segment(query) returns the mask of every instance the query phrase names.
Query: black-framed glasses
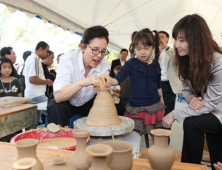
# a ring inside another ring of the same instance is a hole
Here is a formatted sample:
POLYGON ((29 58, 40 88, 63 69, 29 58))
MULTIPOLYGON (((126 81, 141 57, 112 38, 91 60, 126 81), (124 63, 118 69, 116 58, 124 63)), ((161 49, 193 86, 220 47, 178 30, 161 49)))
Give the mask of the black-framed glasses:
POLYGON ((94 48, 90 47, 89 45, 85 43, 85 45, 86 45, 91 49, 93 54, 98 55, 100 52, 102 56, 105 56, 109 54, 109 51, 107 50, 101 50, 94 48))

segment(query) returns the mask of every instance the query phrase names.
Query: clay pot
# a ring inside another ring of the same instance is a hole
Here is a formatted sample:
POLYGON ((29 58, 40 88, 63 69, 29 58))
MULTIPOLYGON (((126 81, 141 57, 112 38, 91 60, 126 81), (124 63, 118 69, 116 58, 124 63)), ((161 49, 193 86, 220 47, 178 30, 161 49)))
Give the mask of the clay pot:
POLYGON ((29 157, 34 158, 36 159, 36 163, 33 167, 32 169, 35 170, 43 170, 43 166, 39 159, 38 158, 36 152, 36 148, 39 142, 38 140, 34 139, 22 139, 24 140, 20 140, 16 142, 15 141, 15 145, 18 151, 18 155, 17 160, 23 158, 29 157))
POLYGON ((89 130, 81 129, 74 129, 73 132, 73 136, 76 138, 77 146, 76 150, 70 155, 67 161, 67 163, 74 165, 74 167, 78 170, 88 170, 92 163, 92 157, 85 151, 86 147, 86 144, 87 138, 90 134, 90 132, 89 130))
POLYGON ((66 162, 66 158, 64 157, 57 157, 59 158, 54 158, 53 160, 53 164, 51 165, 47 168, 45 169, 48 170, 76 170, 76 169, 73 165, 66 162))
POLYGON ((133 145, 131 143, 124 141, 117 140, 113 141, 108 141, 103 143, 110 146, 113 148, 113 151, 111 155, 109 157, 108 155, 107 162, 108 166, 112 169, 110 170, 131 170, 132 166, 133 166, 133 162, 132 153, 133 145))
POLYGON ((94 101, 94 103, 92 107, 86 120, 83 121, 83 124, 94 127, 105 127, 110 126, 111 123, 112 125, 112 126, 121 124, 122 122, 122 120, 118 117, 117 112, 114 101, 110 93, 110 90, 108 89, 99 89, 99 92, 94 101))
POLYGON ((13 163, 13 168, 16 170, 31 170, 32 168, 36 163, 36 159, 32 158, 21 158, 23 159, 19 159, 13 163))
POLYGON ((151 134, 155 135, 154 136, 154 145, 149 148, 148 151, 148 157, 150 164, 153 169, 160 170, 170 170, 173 164, 175 159, 175 155, 174 151, 168 144, 168 140, 169 136, 173 133, 169 130, 161 129, 154 129, 156 130, 151 130, 151 134))
POLYGON ((109 156, 112 152, 113 150, 111 146, 102 144, 95 144, 97 145, 92 145, 87 147, 86 150, 92 157, 93 158, 92 165, 89 169, 90 170, 111 170, 108 166, 106 160, 107 156, 109 156))

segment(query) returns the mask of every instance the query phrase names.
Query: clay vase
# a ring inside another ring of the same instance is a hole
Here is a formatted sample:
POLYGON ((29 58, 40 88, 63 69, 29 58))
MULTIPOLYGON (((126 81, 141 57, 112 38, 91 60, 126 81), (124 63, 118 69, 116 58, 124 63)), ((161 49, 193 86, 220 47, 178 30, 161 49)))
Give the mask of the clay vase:
POLYGON ((99 89, 99 93, 97 95, 93 105, 88 115, 87 119, 83 121, 83 124, 94 127, 106 127, 110 126, 111 123, 112 125, 112 126, 121 124, 122 122, 122 120, 118 117, 117 112, 115 105, 114 100, 111 95, 109 89, 99 89))
POLYGON ((124 141, 117 140, 113 141, 108 141, 103 143, 106 145, 108 145, 112 147, 113 149, 112 155, 108 156, 107 161, 108 166, 112 169, 110 170, 131 170, 131 169, 133 165, 133 161, 132 152, 133 146, 131 143, 124 141))
POLYGON ((97 145, 92 145, 87 147, 86 150, 92 157, 93 158, 92 165, 89 169, 90 170, 111 170, 108 166, 106 160, 107 156, 109 156, 112 152, 113 150, 111 146, 102 144, 95 144, 97 145))
POLYGON ((13 168, 16 170, 31 170, 34 165, 36 164, 36 159, 34 158, 21 158, 23 159, 19 159, 13 163, 13 168))
POLYGON ((53 160, 53 164, 46 168, 46 170, 76 170, 76 169, 73 165, 66 162, 66 158, 64 157, 57 157, 59 158, 54 158, 53 160))
POLYGON ((154 129, 156 130, 151 130, 151 134, 155 135, 154 136, 154 145, 149 148, 148 151, 148 157, 150 164, 153 169, 160 170, 170 170, 173 164, 175 159, 175 155, 174 151, 168 144, 168 137, 173 133, 169 130, 161 129, 154 129))
POLYGON ((73 136, 76 138, 77 146, 76 150, 70 155, 67 161, 68 164, 72 164, 78 170, 88 170, 92 163, 92 157, 85 151, 86 147, 86 144, 87 138, 90 134, 90 131, 85 129, 74 129, 73 132, 73 136))
POLYGON ((23 158, 29 157, 34 158, 36 159, 36 163, 33 167, 32 169, 35 170, 43 170, 43 166, 39 159, 38 158, 36 152, 36 148, 39 142, 38 140, 34 139, 22 139, 24 140, 20 140, 16 142, 15 141, 15 145, 18 151, 18 155, 17 160, 23 158))

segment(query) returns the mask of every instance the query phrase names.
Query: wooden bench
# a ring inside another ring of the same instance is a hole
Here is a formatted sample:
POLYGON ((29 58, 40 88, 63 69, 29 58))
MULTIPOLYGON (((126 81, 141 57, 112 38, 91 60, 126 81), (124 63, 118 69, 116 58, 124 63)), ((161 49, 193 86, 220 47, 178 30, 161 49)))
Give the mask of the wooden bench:
POLYGON ((37 105, 31 104, 21 104, 21 105, 10 107, 0 107, 0 138, 7 136, 23 129, 23 128, 27 128, 32 127, 33 129, 33 125, 37 123, 37 105))

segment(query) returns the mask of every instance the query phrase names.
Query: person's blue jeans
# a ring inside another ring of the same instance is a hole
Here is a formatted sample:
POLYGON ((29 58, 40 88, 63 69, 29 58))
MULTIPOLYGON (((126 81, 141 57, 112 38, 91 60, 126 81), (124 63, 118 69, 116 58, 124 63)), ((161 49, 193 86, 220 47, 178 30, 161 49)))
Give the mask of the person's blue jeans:
MULTIPOLYGON (((48 99, 45 95, 41 95, 43 96, 40 96, 33 98, 32 99, 29 103, 28 101, 27 104, 37 104, 47 101, 48 99)), ((46 115, 47 115, 47 111, 38 110, 37 113, 37 118, 39 123, 42 123, 41 117, 42 113, 46 115)), ((36 127, 38 126, 33 126, 36 127)))

